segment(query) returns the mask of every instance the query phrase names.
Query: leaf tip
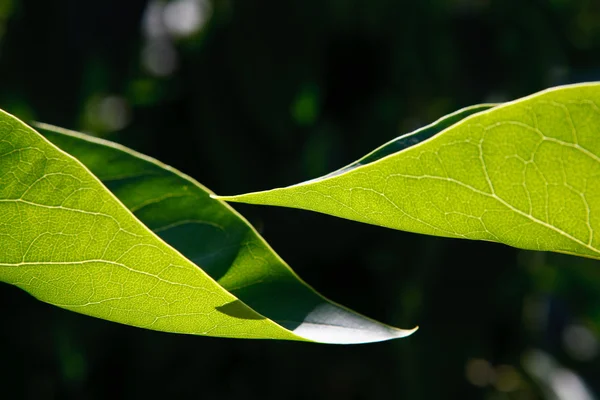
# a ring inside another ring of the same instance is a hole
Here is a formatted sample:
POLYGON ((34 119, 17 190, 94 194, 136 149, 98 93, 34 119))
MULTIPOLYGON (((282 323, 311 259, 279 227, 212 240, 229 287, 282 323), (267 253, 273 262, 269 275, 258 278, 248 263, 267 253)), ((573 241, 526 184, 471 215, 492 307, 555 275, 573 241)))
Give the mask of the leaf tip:
POLYGON ((305 317, 303 322, 292 330, 294 334, 314 342, 336 344, 360 344, 371 343, 403 338, 412 335, 418 328, 418 326, 411 329, 402 329, 381 323, 353 312, 345 308, 339 307, 334 304, 325 303, 318 306, 305 317))
POLYGON ((404 338, 410 336, 416 332, 419 328, 419 326, 415 326, 414 328, 410 329, 397 329, 398 333, 399 333, 397 337, 396 335, 396 338, 404 338))
POLYGON ((215 200, 227 202, 236 202, 237 200, 240 196, 233 195, 229 196, 223 196, 212 193, 210 194, 210 198, 215 200))
POLYGON ((210 193, 210 198, 214 200, 224 201, 228 201, 231 199, 237 197, 235 196, 223 196, 212 193, 210 193))
POLYGON ((418 325, 413 328, 409 330, 407 330, 407 332, 406 336, 409 336, 416 332, 418 329, 419 331, 419 327, 418 325))

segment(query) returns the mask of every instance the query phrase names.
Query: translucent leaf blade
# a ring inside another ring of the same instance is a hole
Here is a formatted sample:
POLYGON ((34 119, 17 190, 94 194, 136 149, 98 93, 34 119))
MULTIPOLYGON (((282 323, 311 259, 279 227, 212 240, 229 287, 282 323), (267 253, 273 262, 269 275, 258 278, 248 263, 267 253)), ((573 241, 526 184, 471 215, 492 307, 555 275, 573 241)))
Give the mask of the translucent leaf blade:
POLYGON ((301 281, 246 222, 226 204, 210 199, 208 190, 186 176, 154 160, 114 144, 48 126, 42 130, 47 137, 80 161, 66 155, 12 116, 3 113, 0 129, 0 217, 0 280, 17 285, 41 300, 78 312, 135 326, 171 332, 242 338, 269 338, 337 343, 361 343, 402 337, 411 333, 370 320, 325 299, 301 281), (99 177, 113 192, 108 191, 87 168, 99 177))
POLYGON ((223 200, 301 208, 367 223, 414 232, 449 237, 494 241, 525 249, 544 250, 600 258, 600 168, 600 83, 590 83, 555 88, 471 115, 423 141, 363 165, 285 188, 236 196, 217 197, 223 200))

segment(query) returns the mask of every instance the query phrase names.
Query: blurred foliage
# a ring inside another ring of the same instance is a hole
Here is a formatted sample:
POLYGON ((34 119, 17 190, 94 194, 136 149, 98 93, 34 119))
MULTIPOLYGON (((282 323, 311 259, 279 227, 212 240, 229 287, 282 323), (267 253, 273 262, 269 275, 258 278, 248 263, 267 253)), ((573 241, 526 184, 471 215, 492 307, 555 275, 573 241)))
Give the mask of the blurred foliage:
MULTIPOLYGON (((596 0, 448 0, 410 1, 372 0, 286 1, 270 0, 74 1, 0 0, 0 107, 23 119, 42 121, 103 136, 172 164, 220 194, 240 193, 299 182, 341 167, 381 144, 465 105, 516 98, 554 85, 600 79, 600 3, 596 0)), ((0 375, 4 398, 152 398, 156 397, 283 398, 533 399, 542 398, 585 399, 600 395, 598 340, 600 336, 600 264, 596 261, 522 251, 495 244, 425 237, 360 224, 296 210, 241 206, 236 206, 303 278, 329 297, 377 319, 400 326, 421 325, 421 330, 408 339, 366 346, 334 346, 258 341, 237 341, 165 334, 127 327, 71 313, 40 303, 14 287, 0 286, 3 322, 0 375)))

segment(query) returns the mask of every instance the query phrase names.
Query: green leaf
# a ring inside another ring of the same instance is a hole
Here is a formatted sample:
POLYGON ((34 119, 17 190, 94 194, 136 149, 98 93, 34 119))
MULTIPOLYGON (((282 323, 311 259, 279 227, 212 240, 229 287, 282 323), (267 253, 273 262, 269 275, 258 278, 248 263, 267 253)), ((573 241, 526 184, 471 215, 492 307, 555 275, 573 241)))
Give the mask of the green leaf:
POLYGON ((407 134, 394 139, 383 145, 356 161, 319 179, 327 178, 344 173, 363 165, 369 164, 390 155, 415 145, 438 134, 442 131, 469 116, 495 107, 498 104, 482 104, 464 108, 441 118, 437 121, 429 125, 407 134))
POLYGON ((323 298, 298 278, 241 216, 224 203, 211 199, 209 191, 190 178, 154 160, 115 144, 42 124, 45 136, 68 153, 62 151, 32 129, 8 114, 0 113, 0 280, 16 285, 41 300, 74 311, 139 327, 171 332, 239 338, 266 338, 338 343, 357 343, 385 340, 405 336, 413 332, 393 328, 361 316, 323 298))
MULTIPOLYGON (((235 196, 216 197, 228 201, 285 206, 316 211, 362 222, 408 231, 440 236, 495 241, 520 248, 553 251, 600 259, 600 83, 590 83, 555 88, 471 115, 414 145, 392 152, 385 146, 369 161, 314 180, 284 188, 235 196)), ((432 126, 442 124, 444 118, 432 126)))

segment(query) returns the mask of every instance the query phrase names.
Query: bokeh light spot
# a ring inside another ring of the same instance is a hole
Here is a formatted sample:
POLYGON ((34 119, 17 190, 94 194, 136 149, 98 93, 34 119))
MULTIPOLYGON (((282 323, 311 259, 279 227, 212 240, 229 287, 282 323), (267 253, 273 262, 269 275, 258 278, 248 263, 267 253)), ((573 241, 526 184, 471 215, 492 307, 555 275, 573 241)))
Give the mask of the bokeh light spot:
POLYGON ((566 352, 574 359, 580 361, 589 361, 596 357, 598 352, 598 341, 594 334, 586 327, 581 325, 568 325, 563 332, 563 342, 566 352))
POLYGON ((200 31, 209 18, 212 10, 208 2, 200 0, 175 0, 165 5, 163 12, 163 19, 165 27, 170 34, 175 37, 186 37, 200 31))
POLYGON ((484 387, 488 385, 493 383, 495 379, 495 373, 493 368, 489 362, 483 359, 470 359, 466 365, 466 377, 469 382, 474 385, 480 387, 484 387))
POLYGON ((171 75, 178 68, 178 54, 170 41, 162 39, 152 40, 144 46, 142 53, 142 64, 149 73, 155 76, 164 77, 171 75))

